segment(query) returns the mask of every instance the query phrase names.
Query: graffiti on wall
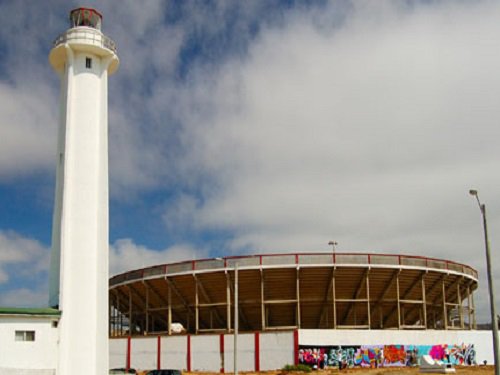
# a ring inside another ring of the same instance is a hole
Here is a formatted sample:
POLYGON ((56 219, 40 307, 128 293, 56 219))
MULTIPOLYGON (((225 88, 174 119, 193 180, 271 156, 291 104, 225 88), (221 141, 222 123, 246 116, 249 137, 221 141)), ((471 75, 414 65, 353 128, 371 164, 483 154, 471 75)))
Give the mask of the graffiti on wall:
POLYGON ((389 367, 416 366, 420 364, 420 360, 423 355, 430 355, 433 359, 438 360, 455 365, 471 365, 476 364, 474 344, 449 345, 445 344, 438 345, 371 345, 349 346, 322 346, 318 347, 306 346, 300 346, 299 351, 299 363, 308 365, 315 368, 336 367, 389 367))

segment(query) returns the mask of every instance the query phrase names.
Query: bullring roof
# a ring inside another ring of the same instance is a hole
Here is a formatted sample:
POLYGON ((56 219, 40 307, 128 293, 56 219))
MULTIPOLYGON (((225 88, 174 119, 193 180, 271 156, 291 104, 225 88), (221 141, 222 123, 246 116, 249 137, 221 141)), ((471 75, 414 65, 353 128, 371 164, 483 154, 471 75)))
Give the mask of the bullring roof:
POLYGON ((169 332, 169 322, 180 322, 191 333, 222 331, 231 332, 234 324, 234 295, 237 269, 240 330, 253 331, 280 329, 310 328, 411 329, 470 329, 475 326, 474 307, 472 292, 477 289, 477 271, 466 265, 446 260, 416 256, 356 253, 301 253, 297 254, 270 254, 197 260, 153 266, 124 273, 110 278, 110 301, 112 309, 110 333, 120 335, 131 328, 131 332, 143 334, 169 332))

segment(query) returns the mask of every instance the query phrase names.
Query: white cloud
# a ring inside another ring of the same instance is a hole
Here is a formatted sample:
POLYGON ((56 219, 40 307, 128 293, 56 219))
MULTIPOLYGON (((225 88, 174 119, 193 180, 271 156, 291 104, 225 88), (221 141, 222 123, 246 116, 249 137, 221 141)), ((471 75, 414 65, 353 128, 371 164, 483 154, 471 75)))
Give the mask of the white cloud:
POLYGON ((130 239, 120 239, 110 246, 110 276, 123 272, 155 265, 169 263, 191 259, 197 259, 204 254, 204 250, 195 249, 188 245, 177 245, 160 251, 149 249, 144 246, 136 244, 130 239))
POLYGON ((7 292, 0 295, 0 306, 17 307, 46 307, 48 299, 48 288, 44 287, 42 288, 38 287, 37 289, 26 288, 14 289, 8 290, 7 292))
MULTIPOLYGON (((340 250, 395 252, 430 256, 463 262, 477 267, 481 274, 481 285, 485 285, 477 207, 467 192, 475 185, 491 205, 490 224, 500 226, 500 202, 495 198, 500 182, 497 171, 499 158, 500 78, 496 71, 500 63, 500 44, 499 5, 487 2, 470 4, 445 3, 396 8, 388 1, 385 7, 357 6, 341 28, 325 27, 329 9, 316 24, 317 14, 302 13, 286 18, 282 25, 265 29, 251 46, 247 58, 229 61, 209 80, 200 69, 200 79, 191 92, 191 107, 206 109, 198 112, 186 111, 183 140, 191 147, 187 163, 202 185, 203 199, 193 198, 199 205, 182 213, 190 212, 199 229, 231 231, 233 238, 229 245, 232 250, 265 252, 327 250, 328 239, 338 240, 340 250)), ((175 216, 179 208, 173 205, 165 217, 175 216)))
POLYGON ((46 90, 42 87, 36 86, 19 88, 0 83, 0 180, 47 170, 54 164, 55 156, 55 140, 57 121, 54 116, 53 110, 54 104, 47 96, 46 90))
POLYGON ((0 284, 7 283, 14 273, 15 275, 32 278, 48 270, 50 251, 38 241, 33 239, 24 237, 19 234, 12 231, 4 231, 0 230, 0 284))
POLYGON ((51 13, 41 18, 36 7, 27 7, 20 2, 3 3, 2 29, 0 33, 1 56, 0 61, 1 72, 0 77, 0 181, 10 181, 19 177, 31 176, 38 173, 52 173, 56 152, 55 148, 56 142, 58 87, 50 85, 56 82, 58 76, 51 69, 46 57, 52 41, 50 40, 58 35, 42 32, 56 25, 51 13))
POLYGON ((189 230, 199 228, 198 223, 196 223, 196 215, 199 203, 194 197, 186 194, 182 194, 173 200, 172 204, 168 207, 163 215, 164 222, 169 232, 174 233, 184 230, 189 230))
MULTIPOLYGON (((209 171, 218 186, 207 194, 205 204, 197 213, 207 227, 259 232, 272 229, 321 235, 347 227, 365 228, 376 224, 388 236, 390 227, 397 228, 428 214, 427 202, 441 200, 447 211, 469 206, 465 195, 471 182, 498 186, 500 182, 492 173, 499 155, 495 139, 499 132, 496 124, 500 114, 496 101, 500 80, 493 73, 500 60, 500 53, 491 47, 499 40, 496 19, 500 9, 486 5, 474 7, 448 5, 440 7, 431 7, 402 14, 389 12, 392 21, 386 23, 387 14, 359 13, 341 30, 332 29, 329 33, 316 27, 308 17, 295 17, 283 28, 265 30, 250 51, 250 59, 228 63, 214 79, 214 86, 205 86, 206 100, 211 103, 212 117, 185 115, 189 120, 185 138, 191 141, 192 163, 209 171)), ((311 245, 294 243, 299 249, 311 245)))
POLYGON ((34 239, 26 237, 18 233, 11 231, 4 231, 0 230, 0 284, 2 291, 0 294, 0 306, 31 307, 42 307, 47 306, 48 296, 48 285, 47 278, 50 254, 50 250, 38 241, 34 239))

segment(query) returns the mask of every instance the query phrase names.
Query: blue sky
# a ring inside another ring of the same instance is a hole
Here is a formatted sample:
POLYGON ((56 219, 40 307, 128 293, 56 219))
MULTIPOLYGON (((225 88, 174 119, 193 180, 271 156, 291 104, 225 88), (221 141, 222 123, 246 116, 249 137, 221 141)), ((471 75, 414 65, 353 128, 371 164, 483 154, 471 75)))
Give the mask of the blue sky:
MULTIPOLYGON (((109 80, 110 219, 110 274, 158 263, 225 255, 288 252, 329 251, 328 240, 338 241, 338 251, 395 253, 443 258, 474 266, 481 274, 476 300, 480 321, 488 318, 481 220, 477 204, 466 192, 475 187, 488 208, 492 247, 498 291, 498 233, 500 229, 499 165, 500 113, 500 6, 494 1, 153 1, 89 1, 84 5, 97 8, 104 16, 103 31, 117 42, 121 68, 109 80)), ((0 305, 41 306, 47 303, 48 266, 55 173, 56 134, 59 94, 58 78, 46 60, 52 41, 67 28, 67 12, 80 4, 72 1, 6 1, 2 2, 0 40, 0 305)))

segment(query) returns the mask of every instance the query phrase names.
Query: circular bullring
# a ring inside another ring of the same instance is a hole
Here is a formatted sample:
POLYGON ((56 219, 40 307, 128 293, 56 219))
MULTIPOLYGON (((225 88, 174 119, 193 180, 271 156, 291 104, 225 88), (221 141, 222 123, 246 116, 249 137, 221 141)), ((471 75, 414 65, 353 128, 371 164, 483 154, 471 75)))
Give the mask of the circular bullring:
POLYGON ((450 261, 417 256, 351 253, 301 253, 289 254, 256 255, 195 260, 154 266, 123 273, 111 278, 109 288, 110 312, 110 335, 114 336, 176 333, 180 330, 196 334, 206 332, 233 332, 235 318, 234 305, 235 285, 238 293, 238 319, 240 331, 261 331, 295 329, 475 329, 475 314, 473 293, 477 288, 478 272, 469 266, 450 261))

